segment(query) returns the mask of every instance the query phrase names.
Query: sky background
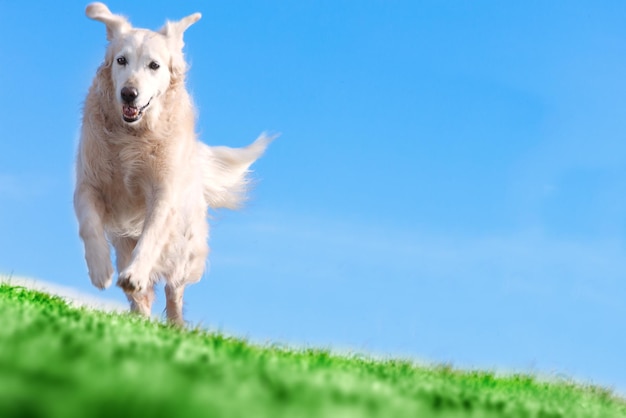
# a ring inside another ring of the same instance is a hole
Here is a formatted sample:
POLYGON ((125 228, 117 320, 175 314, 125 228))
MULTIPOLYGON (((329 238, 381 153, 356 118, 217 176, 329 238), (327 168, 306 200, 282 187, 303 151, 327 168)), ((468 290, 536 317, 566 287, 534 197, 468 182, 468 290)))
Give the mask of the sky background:
MULTIPOLYGON (((515 2, 489 1, 288 1, 168 2, 154 1, 109 1, 111 11, 128 15, 135 26, 157 29, 166 21, 200 11, 204 17, 186 32, 186 54, 191 64, 187 82, 199 110, 198 131, 203 141, 216 145, 243 146, 265 130, 283 133, 254 168, 258 183, 247 206, 239 212, 220 211, 212 219, 210 268, 201 282, 187 289, 185 317, 193 323, 260 342, 322 347, 469 367, 567 377, 611 387, 626 395, 626 3, 622 1, 515 2)), ((105 51, 105 26, 84 17, 85 2, 0 2, 0 273, 39 278, 94 295, 125 301, 118 287, 100 293, 90 285, 72 208, 73 166, 84 97, 105 51)), ((160 287, 155 312, 162 312, 164 298, 160 287)))

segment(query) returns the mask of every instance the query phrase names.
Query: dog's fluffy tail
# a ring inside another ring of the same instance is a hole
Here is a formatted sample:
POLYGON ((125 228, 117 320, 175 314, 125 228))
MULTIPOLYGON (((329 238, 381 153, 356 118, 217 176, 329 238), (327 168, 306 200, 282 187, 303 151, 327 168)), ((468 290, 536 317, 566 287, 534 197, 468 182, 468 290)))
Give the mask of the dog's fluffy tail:
POLYGON ((246 194, 250 181, 248 176, 250 167, 264 152, 269 143, 276 137, 263 133, 251 144, 242 148, 233 148, 222 146, 209 146, 200 142, 200 152, 202 157, 204 188, 204 196, 209 207, 214 209, 221 208, 237 209, 246 198, 246 194))

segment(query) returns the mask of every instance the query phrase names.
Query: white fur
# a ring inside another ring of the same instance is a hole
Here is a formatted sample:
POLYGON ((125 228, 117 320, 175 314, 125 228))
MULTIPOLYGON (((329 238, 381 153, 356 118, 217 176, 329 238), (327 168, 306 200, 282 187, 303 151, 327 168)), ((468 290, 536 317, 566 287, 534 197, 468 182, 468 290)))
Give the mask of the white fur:
POLYGON ((74 203, 80 234, 85 246, 85 256, 92 283, 101 290, 111 285, 114 272, 110 256, 110 243, 115 250, 119 286, 125 291, 133 311, 149 316, 154 295, 154 284, 159 280, 165 280, 167 320, 182 325, 182 297, 186 285, 201 280, 209 250, 207 212, 209 208, 236 208, 245 197, 249 167, 261 155, 272 138, 262 135, 246 148, 210 147, 198 141, 194 131, 195 112, 184 82, 186 67, 182 51, 184 30, 201 18, 199 12, 176 22, 169 22, 159 31, 136 29, 122 16, 112 14, 103 3, 91 3, 86 10, 87 16, 106 24, 108 44, 104 62, 98 70, 85 102, 81 135, 76 164, 76 184, 74 203), (136 96, 131 102, 122 93, 124 88, 135 90, 136 96))

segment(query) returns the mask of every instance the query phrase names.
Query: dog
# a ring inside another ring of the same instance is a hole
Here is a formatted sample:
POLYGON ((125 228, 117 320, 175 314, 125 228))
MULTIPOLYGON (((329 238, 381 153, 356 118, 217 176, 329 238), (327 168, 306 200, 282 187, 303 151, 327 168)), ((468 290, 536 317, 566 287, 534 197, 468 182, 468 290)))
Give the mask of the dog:
POLYGON ((104 60, 98 69, 84 103, 82 125, 76 160, 76 180, 74 206, 90 279, 95 288, 104 289, 111 285, 114 273, 109 246, 114 247, 118 274, 117 284, 127 295, 131 311, 150 317, 155 283, 165 280, 166 314, 169 323, 183 325, 183 295, 186 285, 199 281, 204 273, 208 252, 208 209, 226 208, 235 209, 244 201, 249 182, 249 168, 263 153, 273 137, 263 134, 245 148, 211 147, 197 140, 195 129, 195 109, 185 85, 186 64, 183 52, 183 33, 202 16, 198 12, 173 23, 169 21, 158 31, 134 28, 125 17, 114 14, 103 3, 91 3, 86 8, 87 17, 105 24, 108 43, 104 60))

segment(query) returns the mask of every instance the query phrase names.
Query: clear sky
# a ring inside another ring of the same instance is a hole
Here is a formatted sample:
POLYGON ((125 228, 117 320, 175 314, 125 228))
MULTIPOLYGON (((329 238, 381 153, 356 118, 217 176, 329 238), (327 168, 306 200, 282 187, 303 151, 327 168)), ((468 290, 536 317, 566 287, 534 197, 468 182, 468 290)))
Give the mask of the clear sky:
MULTIPOLYGON (((204 17, 186 32, 186 53, 191 65, 187 83, 199 109, 198 133, 208 144, 242 146, 265 130, 283 133, 254 168, 258 183, 244 211, 218 213, 213 219, 209 273, 187 292, 186 317, 194 323, 261 342, 273 342, 406 357, 423 361, 581 379, 626 391, 626 31, 626 3, 622 1, 311 1, 300 1, 217 2, 109 1, 110 10, 127 15, 136 26, 157 29, 167 18, 177 19, 200 10, 204 17)), ((86 2, 0 1, 0 273, 35 277, 111 299, 124 300, 121 290, 114 287, 102 293, 90 286, 72 207, 73 165, 83 99, 106 46, 104 26, 83 16, 86 2)), ((163 310, 162 293, 155 309, 163 310)))

